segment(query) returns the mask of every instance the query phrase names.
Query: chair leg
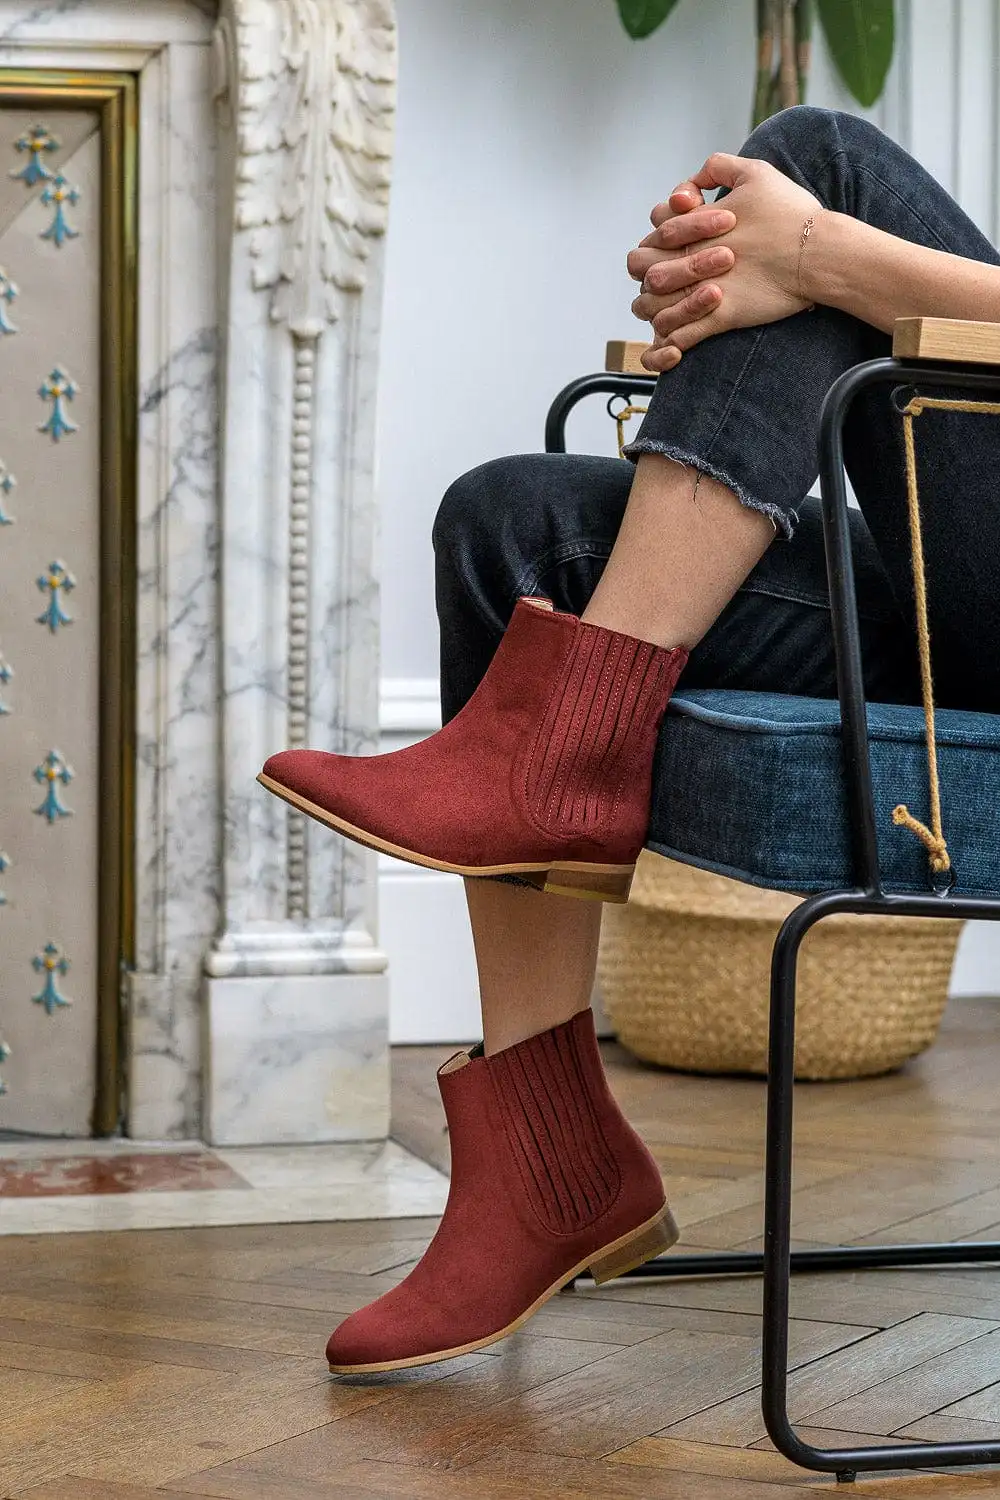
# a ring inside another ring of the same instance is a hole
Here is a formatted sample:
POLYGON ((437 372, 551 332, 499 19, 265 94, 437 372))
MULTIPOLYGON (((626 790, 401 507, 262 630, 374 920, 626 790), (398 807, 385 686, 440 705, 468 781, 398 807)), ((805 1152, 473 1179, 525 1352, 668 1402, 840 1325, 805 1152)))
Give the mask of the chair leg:
POLYGON ((979 899, 941 901, 939 897, 902 897, 841 892, 812 896, 794 910, 779 931, 772 957, 765 1189, 764 1253, 724 1253, 659 1257, 628 1275, 697 1276, 763 1273, 762 1411, 766 1428, 777 1449, 794 1463, 851 1482, 861 1471, 1000 1464, 1000 1443, 919 1443, 837 1450, 818 1449, 800 1439, 792 1425, 787 1406, 790 1275, 795 1271, 1000 1262, 1000 1243, 844 1247, 790 1252, 792 1184, 795 1011, 798 953, 805 934, 822 917, 844 911, 948 918, 956 916, 1000 921, 1000 901, 979 899))
MULTIPOLYGON (((824 916, 845 909, 845 898, 835 894, 808 899, 786 919, 775 942, 772 964, 766 1164, 762 1382, 762 1408, 765 1425, 776 1448, 797 1465, 835 1474, 843 1481, 853 1480, 859 1471, 1000 1462, 1000 1444, 911 1444, 824 1451, 802 1441, 794 1430, 787 1409, 787 1376, 789 1311, 795 1013, 797 963, 800 944, 808 930, 824 916)), ((846 910, 856 904, 847 898, 846 910)))
MULTIPOLYGON (((856 1479, 858 1453, 835 1454, 802 1442, 792 1426, 787 1408, 788 1346, 790 1307, 795 1012, 799 949, 806 933, 825 913, 838 907, 837 898, 822 896, 806 902, 792 913, 779 931, 772 954, 765 1181, 765 1224, 763 1266, 762 1411, 766 1428, 777 1449, 797 1465, 835 1473, 842 1482, 856 1479)), ((898 1448, 868 1448, 866 1467, 890 1454, 899 1466, 898 1448)))

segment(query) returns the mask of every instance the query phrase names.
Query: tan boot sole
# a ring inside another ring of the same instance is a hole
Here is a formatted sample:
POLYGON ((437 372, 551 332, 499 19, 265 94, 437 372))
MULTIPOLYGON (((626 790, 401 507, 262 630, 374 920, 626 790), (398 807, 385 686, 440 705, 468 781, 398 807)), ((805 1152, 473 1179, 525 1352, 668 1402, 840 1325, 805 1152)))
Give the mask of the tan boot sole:
POLYGON ((669 1206, 665 1205, 653 1217, 632 1231, 586 1257, 539 1296, 526 1310, 507 1326, 481 1339, 448 1349, 396 1360, 350 1365, 329 1365, 331 1372, 338 1374, 363 1374, 385 1372, 427 1364, 473 1352, 493 1344, 515 1332, 528 1321, 541 1306, 575 1278, 589 1269, 596 1283, 601 1284, 624 1274, 670 1248, 679 1239, 679 1231, 669 1206))
POLYGON ((369 848, 424 867, 469 877, 485 877, 506 874, 522 875, 538 888, 547 892, 620 904, 627 902, 635 866, 578 862, 511 864, 470 867, 435 859, 384 840, 343 820, 261 772, 256 779, 262 786, 300 811, 340 833, 369 848))

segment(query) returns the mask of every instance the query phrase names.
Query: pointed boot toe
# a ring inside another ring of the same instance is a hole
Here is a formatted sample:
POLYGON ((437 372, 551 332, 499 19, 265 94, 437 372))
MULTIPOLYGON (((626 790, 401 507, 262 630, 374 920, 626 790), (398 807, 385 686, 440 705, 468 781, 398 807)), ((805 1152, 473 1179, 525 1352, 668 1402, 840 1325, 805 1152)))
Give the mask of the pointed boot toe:
POLYGON ((320 788, 322 781, 320 766, 322 752, 300 749, 284 751, 271 756, 264 764, 259 778, 263 783, 274 782, 288 791, 307 799, 320 788))
POLYGON ((331 1371, 338 1373, 352 1370, 364 1365, 371 1355, 378 1356, 377 1344, 371 1340, 364 1315, 367 1309, 362 1309, 360 1313, 351 1314, 332 1332, 326 1347, 326 1357, 331 1371))
POLYGON ((469 702, 441 731, 411 747, 384 755, 351 757, 306 750, 287 751, 269 758, 259 778, 268 789, 349 838, 413 863, 470 876, 518 873, 545 890, 626 901, 634 865, 648 828, 653 758, 659 725, 688 653, 683 649, 667 650, 552 610, 547 601, 521 599, 490 667, 469 702))
POLYGON ((391 1320, 387 1323, 379 1304, 380 1300, 348 1316, 332 1333, 326 1346, 326 1358, 333 1373, 366 1373, 384 1368, 387 1362, 399 1357, 401 1329, 395 1329, 396 1336, 394 1341, 391 1320))
POLYGON ((655 1161, 620 1111, 608 1087, 589 1009, 567 1022, 489 1057, 458 1053, 438 1072, 452 1152, 452 1174, 445 1214, 422 1259, 399 1285, 340 1324, 327 1345, 327 1359, 334 1373, 368 1373, 419 1365, 474 1352, 511 1334, 575 1276, 590 1272, 598 1282, 607 1280, 668 1249, 678 1237, 655 1161))
POLYGON ((401 1284, 346 1318, 332 1333, 326 1347, 326 1356, 331 1372, 341 1374, 362 1374, 389 1371, 437 1361, 450 1355, 466 1352, 464 1330, 454 1319, 454 1307, 446 1298, 430 1305, 422 1297, 419 1281, 414 1285, 411 1275, 401 1284))
POLYGON ((360 759, 307 749, 297 749, 276 753, 266 761, 258 779, 264 785, 313 816, 320 816, 328 804, 344 819, 363 809, 366 780, 357 772, 360 759))

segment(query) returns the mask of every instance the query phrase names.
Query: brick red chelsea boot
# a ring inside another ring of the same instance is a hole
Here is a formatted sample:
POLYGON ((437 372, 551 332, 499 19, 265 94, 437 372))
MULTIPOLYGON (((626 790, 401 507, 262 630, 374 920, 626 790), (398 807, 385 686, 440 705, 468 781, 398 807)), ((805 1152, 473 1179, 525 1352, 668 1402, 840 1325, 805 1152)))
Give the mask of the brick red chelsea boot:
POLYGON ((351 757, 310 750, 289 750, 269 758, 258 780, 284 800, 358 842, 411 862, 469 876, 518 873, 545 890, 615 901, 626 901, 634 867, 648 829, 652 764, 659 725, 688 652, 664 649, 554 610, 548 600, 521 598, 486 674, 463 709, 439 732, 409 748, 381 756, 351 757))
POLYGON ((670 1247, 678 1236, 655 1161, 619 1109, 607 1085, 589 1008, 562 1024, 487 1057, 461 1051, 441 1067, 438 1077, 449 1128, 452 1160, 451 1181, 444 1216, 422 1259, 399 1285, 341 1323, 328 1341, 327 1358, 334 1373, 369 1373, 434 1362, 482 1348, 512 1333, 573 1277, 589 1270, 597 1282, 607 1281, 670 1247))

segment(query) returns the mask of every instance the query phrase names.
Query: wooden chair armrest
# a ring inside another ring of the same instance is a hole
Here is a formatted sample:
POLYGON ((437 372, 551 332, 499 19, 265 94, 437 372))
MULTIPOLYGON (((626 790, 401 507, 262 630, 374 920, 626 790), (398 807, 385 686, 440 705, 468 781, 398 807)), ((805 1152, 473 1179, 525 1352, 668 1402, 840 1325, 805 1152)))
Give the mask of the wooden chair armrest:
MULTIPOLYGON (((893 335, 892 355, 900 358, 954 361, 977 364, 1000 364, 1000 323, 992 322, 924 317, 905 317, 896 319, 893 335)), ((640 341, 614 340, 606 344, 605 368, 607 372, 641 375, 649 375, 639 360, 648 345, 640 341)))
POLYGON ((893 355, 900 358, 954 361, 979 364, 1000 364, 1000 323, 927 317, 906 317, 895 320, 893 336, 893 355))
POLYGON ((650 344, 639 341, 625 341, 617 340, 607 342, 604 368, 606 372, 639 375, 652 379, 652 374, 641 365, 640 358, 650 344))

